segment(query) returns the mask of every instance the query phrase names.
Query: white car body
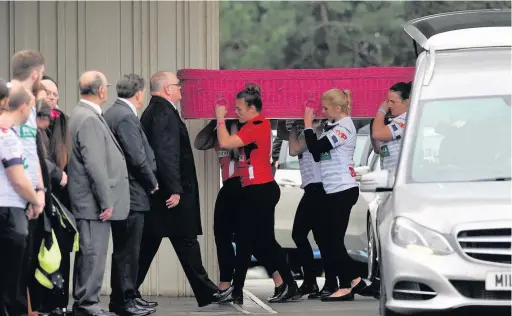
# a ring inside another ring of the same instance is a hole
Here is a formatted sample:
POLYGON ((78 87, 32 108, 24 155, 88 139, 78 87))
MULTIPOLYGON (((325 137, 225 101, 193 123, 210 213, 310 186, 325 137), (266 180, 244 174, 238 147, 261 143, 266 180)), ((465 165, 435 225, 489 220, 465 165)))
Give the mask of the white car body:
POLYGON ((397 172, 383 170, 362 175, 360 189, 366 192, 379 192, 377 219, 377 229, 380 272, 380 315, 391 316, 424 312, 449 312, 455 310, 483 315, 510 314, 512 287, 511 258, 512 216, 510 127, 512 85, 511 68, 512 32, 510 10, 480 10, 441 14, 414 20, 405 24, 404 29, 424 50, 418 57, 397 172))

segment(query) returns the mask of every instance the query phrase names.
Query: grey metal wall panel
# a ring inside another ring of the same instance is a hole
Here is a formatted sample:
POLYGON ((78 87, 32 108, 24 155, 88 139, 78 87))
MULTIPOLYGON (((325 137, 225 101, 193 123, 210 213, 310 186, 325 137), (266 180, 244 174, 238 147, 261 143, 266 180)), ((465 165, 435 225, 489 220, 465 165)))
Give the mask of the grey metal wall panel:
MULTIPOLYGON (((36 2, 30 1, 2 2, 0 4, 0 40, 8 45, 0 45, 0 77, 10 78, 10 58, 16 50, 28 48, 39 49, 47 60, 46 73, 58 81, 60 96, 59 106, 69 113, 78 100, 78 76, 86 70, 95 69, 105 72, 109 82, 115 84, 122 74, 132 72, 140 74, 148 81, 151 75, 158 70, 176 71, 182 68, 200 68, 219 69, 218 1, 195 2, 175 1, 100 1, 62 2, 48 1, 36 2)), ((200 198, 204 235, 199 238, 201 244, 203 261, 211 277, 216 280, 218 273, 213 233, 213 208, 219 185, 219 170, 216 156, 212 151, 204 152, 194 151, 200 190, 200 198)), ((145 294, 160 295, 192 295, 191 289, 169 242, 164 241, 142 289, 145 294)), ((192 139, 207 123, 200 119, 186 122, 192 139)), ((105 274, 104 294, 110 291, 110 268, 105 274)), ((115 100, 115 86, 109 90, 109 103, 115 100)))

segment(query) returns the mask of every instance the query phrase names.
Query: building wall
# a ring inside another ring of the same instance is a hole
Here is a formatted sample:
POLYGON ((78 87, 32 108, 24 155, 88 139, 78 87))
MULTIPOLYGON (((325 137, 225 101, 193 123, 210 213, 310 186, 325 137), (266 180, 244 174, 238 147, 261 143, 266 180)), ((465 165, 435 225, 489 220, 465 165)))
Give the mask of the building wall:
MULTIPOLYGON (((104 72, 109 82, 115 84, 122 74, 133 72, 140 74, 147 80, 158 70, 176 71, 182 68, 198 68, 219 69, 219 14, 217 1, 181 1, 111 1, 53 2, 14 1, 0 3, 0 77, 10 78, 10 59, 15 51, 28 48, 40 50, 46 59, 46 73, 58 81, 60 97, 59 106, 69 113, 78 100, 78 76, 86 70, 96 69, 104 72)), ((215 281, 218 273, 213 234, 213 206, 219 186, 219 170, 214 153, 194 151, 194 156, 198 174, 202 220, 204 235, 200 237, 203 261, 208 272, 215 281)), ((182 269, 167 238, 163 243, 142 290, 147 295, 159 295, 186 296, 192 293, 182 269)), ((187 121, 192 140, 206 122, 199 120, 187 121)), ((103 290, 107 294, 110 290, 110 259, 109 255, 103 290)), ((109 104, 115 100, 115 87, 109 90, 109 104)))

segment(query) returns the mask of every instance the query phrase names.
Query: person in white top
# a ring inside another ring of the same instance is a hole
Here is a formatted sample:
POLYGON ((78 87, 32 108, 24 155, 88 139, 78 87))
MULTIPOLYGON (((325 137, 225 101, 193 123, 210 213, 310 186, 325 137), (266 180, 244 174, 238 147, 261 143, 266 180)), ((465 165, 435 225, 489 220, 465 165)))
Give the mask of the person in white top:
MULTIPOLYGON (((42 205, 34 187, 26 172, 23 162, 23 150, 20 138, 12 127, 0 129, 0 185, 2 194, 0 196, 0 247, 5 253, 0 262, 0 315, 20 315, 18 290, 22 285, 20 281, 26 269, 24 262, 24 255, 27 249, 28 229, 28 221, 35 218, 39 215, 38 210, 42 210, 42 205)), ((7 91, 5 81, 0 80, 0 115, 3 119, 7 118, 14 125, 23 125, 29 117, 34 103, 34 98, 28 90, 20 85, 16 85, 7 91), (10 94, 10 100, 6 102, 10 94)))
MULTIPOLYGON (((278 134, 284 139, 288 139, 289 143, 289 154, 292 156, 298 156, 302 183, 301 188, 305 191, 300 201, 295 215, 292 232, 292 237, 297 247, 304 276, 304 281, 299 290, 301 295, 308 295, 309 299, 319 298, 323 295, 331 295, 337 288, 337 282, 335 273, 329 269, 330 265, 325 267, 326 281, 324 284, 324 288, 320 291, 316 280, 313 251, 308 239, 308 235, 312 231, 313 235, 321 253, 325 250, 325 244, 321 239, 321 228, 320 224, 321 212, 325 211, 318 205, 318 201, 324 201, 325 191, 322 185, 322 178, 320 164, 314 160, 312 155, 307 148, 302 123, 297 121, 291 125, 291 130, 288 130, 286 121, 280 121, 278 125, 278 134)), ((319 119, 314 122, 314 129, 317 136, 322 135, 322 123, 319 119)))
POLYGON ((380 154, 382 169, 386 170, 395 171, 398 164, 402 140, 404 134, 406 118, 412 83, 399 82, 393 85, 388 92, 388 98, 381 105, 372 124, 372 143, 376 152, 380 154), (389 110, 394 118, 387 125, 385 121, 385 117, 389 110))
POLYGON ((312 128, 314 113, 312 108, 306 108, 304 116, 306 144, 315 161, 320 163, 323 186, 326 192, 324 204, 325 214, 322 214, 322 239, 327 240, 330 247, 322 253, 324 264, 334 270, 339 280, 339 289, 330 295, 322 297, 322 301, 346 301, 354 299, 354 294, 359 293, 367 286, 358 275, 353 261, 348 254, 344 243, 344 239, 353 205, 358 201, 359 191, 354 168, 353 156, 356 142, 356 129, 350 116, 351 104, 351 95, 349 90, 330 89, 322 95, 322 102, 323 112, 328 121, 320 138, 317 138, 312 128))

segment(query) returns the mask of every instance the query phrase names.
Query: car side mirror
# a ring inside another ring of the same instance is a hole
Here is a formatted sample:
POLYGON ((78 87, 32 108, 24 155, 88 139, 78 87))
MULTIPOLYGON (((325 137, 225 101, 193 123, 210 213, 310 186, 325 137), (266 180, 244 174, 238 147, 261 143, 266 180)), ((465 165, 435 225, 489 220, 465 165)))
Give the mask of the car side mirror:
POLYGON ((388 192, 393 190, 394 180, 394 174, 387 170, 379 170, 362 175, 360 181, 360 190, 363 192, 388 192))
POLYGON ((356 176, 356 181, 360 181, 362 176, 369 173, 370 171, 370 167, 368 166, 360 166, 362 167, 357 167, 355 168, 356 176))

